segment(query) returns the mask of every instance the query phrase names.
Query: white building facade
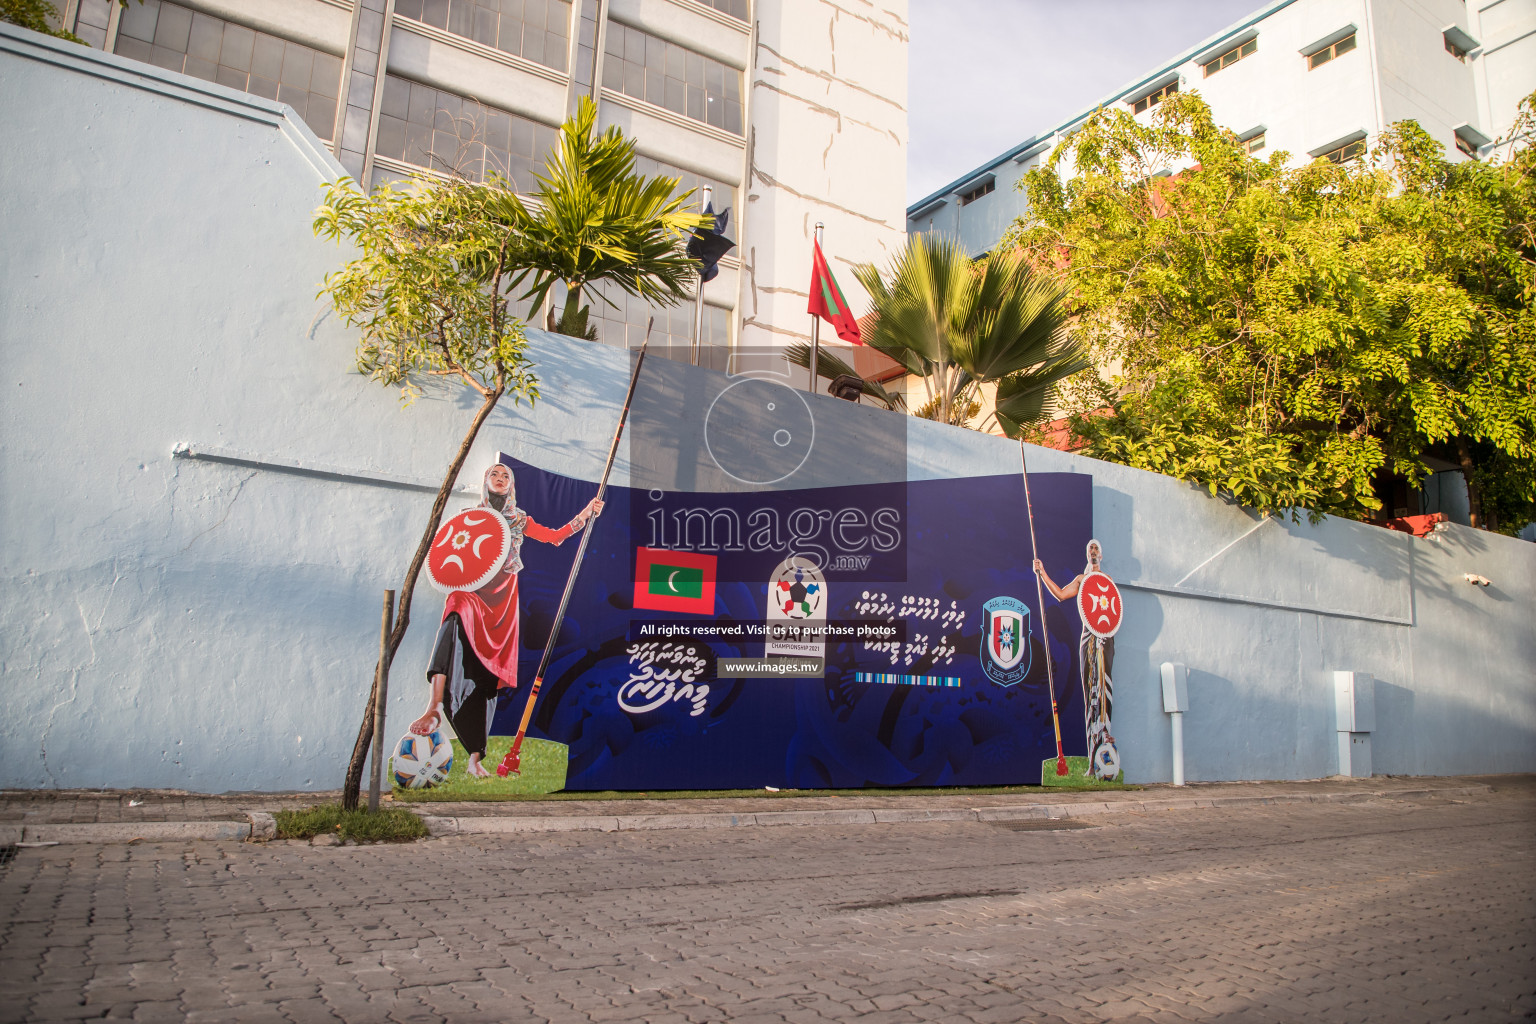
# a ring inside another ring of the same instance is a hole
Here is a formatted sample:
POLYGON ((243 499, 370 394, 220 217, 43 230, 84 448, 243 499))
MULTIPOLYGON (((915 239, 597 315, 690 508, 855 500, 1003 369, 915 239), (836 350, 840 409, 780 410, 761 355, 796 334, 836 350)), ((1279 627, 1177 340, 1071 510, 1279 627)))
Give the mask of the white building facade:
MULTIPOLYGON (((1513 124, 1520 99, 1536 88, 1536 0, 1275 0, 1249 17, 1143 75, 1094 106, 1123 109, 1140 118, 1150 118, 1158 103, 1170 93, 1197 91, 1210 106, 1216 123, 1237 133, 1255 155, 1284 150, 1294 166, 1322 157, 1343 161, 1367 152, 1388 125, 1412 118, 1443 145, 1452 160, 1484 157, 1513 124)), ((973 255, 989 251, 1028 205, 1017 183, 1093 112, 1091 108, 1025 141, 908 207, 908 230, 956 235, 973 255)))
MULTIPOLYGON (((585 95, 599 103, 600 126, 617 125, 636 141, 642 171, 679 177, 683 189, 713 188, 713 207, 732 211, 727 235, 739 244, 705 290, 701 335, 708 363, 722 367, 727 350, 809 338, 806 304, 813 225, 823 221, 833 264, 880 262, 905 242, 906 0, 403 0, 152 0, 121 6, 113 0, 66 0, 62 23, 96 48, 291 105, 352 176, 372 186, 425 169, 481 178, 492 169, 529 191, 561 124, 585 95)), ((655 342, 685 347, 693 335, 693 307, 654 309, 613 289, 591 307, 602 342, 637 346, 650 316, 656 315, 655 342)), ((858 284, 843 274, 851 302, 859 303, 858 284)))

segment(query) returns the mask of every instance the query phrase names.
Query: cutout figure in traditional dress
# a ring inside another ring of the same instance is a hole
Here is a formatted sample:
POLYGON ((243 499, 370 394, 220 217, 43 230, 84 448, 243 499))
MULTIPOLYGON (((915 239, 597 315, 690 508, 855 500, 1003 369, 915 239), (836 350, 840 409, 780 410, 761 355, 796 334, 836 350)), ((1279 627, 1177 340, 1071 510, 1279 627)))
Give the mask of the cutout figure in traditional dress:
MULTIPOLYGON (((1084 621, 1079 644, 1079 660, 1088 744, 1089 773, 1110 781, 1119 776, 1120 764, 1117 748, 1110 729, 1113 694, 1111 673, 1114 655, 1114 636, 1097 636, 1084 621)), ((1095 538, 1087 543, 1087 563, 1082 571, 1064 586, 1058 587, 1046 572, 1040 558, 1032 562, 1035 571, 1057 601, 1068 601, 1077 597, 1085 579, 1091 574, 1101 574, 1102 548, 1095 538)), ((1085 614, 1079 606, 1080 615, 1085 614)))
POLYGON ((510 468, 498 462, 484 473, 481 506, 500 512, 510 530, 510 550, 499 572, 476 590, 455 590, 448 594, 433 653, 426 671, 430 691, 428 710, 410 725, 410 732, 426 735, 438 726, 440 705, 469 756, 467 771, 471 777, 487 777, 491 774, 481 763, 485 753, 492 706, 499 689, 516 687, 519 629, 518 574, 524 566, 519 554, 525 537, 557 546, 584 527, 602 511, 603 502, 593 498, 582 512, 558 530, 540 525, 516 505, 514 480, 510 468))

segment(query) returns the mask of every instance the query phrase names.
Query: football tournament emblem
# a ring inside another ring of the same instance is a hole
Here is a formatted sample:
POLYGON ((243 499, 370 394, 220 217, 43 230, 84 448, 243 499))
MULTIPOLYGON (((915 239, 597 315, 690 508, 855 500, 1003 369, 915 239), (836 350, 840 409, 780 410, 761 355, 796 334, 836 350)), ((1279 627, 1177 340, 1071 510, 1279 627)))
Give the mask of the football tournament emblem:
POLYGON ((823 574, 815 564, 802 556, 792 555, 777 565, 768 581, 766 605, 766 622, 769 632, 764 651, 765 657, 792 657, 820 659, 825 657, 826 637, 816 630, 825 626, 828 605, 826 581, 823 574))
POLYGON ((1029 608, 1018 599, 1002 596, 991 599, 983 605, 984 621, 984 635, 981 661, 983 670, 989 679, 1001 686, 1012 686, 1024 679, 1031 667, 1029 615, 1029 608))
POLYGON ((797 559, 790 559, 775 574, 773 584, 773 596, 784 617, 794 619, 813 618, 822 605, 825 589, 825 584, 819 571, 797 559))

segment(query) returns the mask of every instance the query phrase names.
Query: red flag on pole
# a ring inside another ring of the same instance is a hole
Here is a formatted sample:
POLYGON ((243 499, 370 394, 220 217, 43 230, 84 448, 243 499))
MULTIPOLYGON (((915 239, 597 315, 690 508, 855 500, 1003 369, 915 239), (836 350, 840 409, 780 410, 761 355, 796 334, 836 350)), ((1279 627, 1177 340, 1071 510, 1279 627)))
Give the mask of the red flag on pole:
POLYGON ((842 340, 862 345, 858 324, 826 261, 818 242, 813 242, 813 271, 809 290, 810 294, 808 312, 831 323, 842 340))

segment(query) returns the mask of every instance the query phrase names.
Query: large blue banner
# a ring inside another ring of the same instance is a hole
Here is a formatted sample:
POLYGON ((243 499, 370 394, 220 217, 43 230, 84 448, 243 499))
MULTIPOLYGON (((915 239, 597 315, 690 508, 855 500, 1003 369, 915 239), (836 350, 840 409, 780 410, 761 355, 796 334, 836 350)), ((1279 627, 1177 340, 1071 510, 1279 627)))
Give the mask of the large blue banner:
MULTIPOLYGON (((1046 593, 1039 607, 1022 478, 1014 475, 747 493, 684 493, 609 487, 530 721, 528 737, 564 747, 566 790, 619 790, 1038 784, 1043 761, 1057 757, 1045 663, 1051 660, 1067 755, 1084 754, 1077 610, 1046 593)), ((490 731, 495 737, 515 734, 580 538, 559 544, 524 542, 515 593, 521 616, 516 687, 501 689, 490 731)), ((1035 535, 1044 564, 1069 578, 1082 563, 1092 527, 1091 476, 1037 473, 1031 477, 1035 535)), ((537 523, 557 528, 582 512, 596 487, 501 456, 515 478, 515 504, 537 523)))

